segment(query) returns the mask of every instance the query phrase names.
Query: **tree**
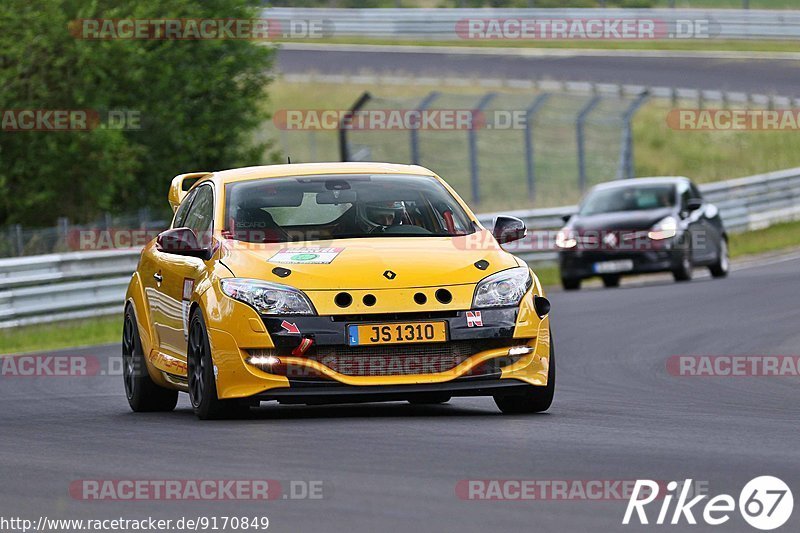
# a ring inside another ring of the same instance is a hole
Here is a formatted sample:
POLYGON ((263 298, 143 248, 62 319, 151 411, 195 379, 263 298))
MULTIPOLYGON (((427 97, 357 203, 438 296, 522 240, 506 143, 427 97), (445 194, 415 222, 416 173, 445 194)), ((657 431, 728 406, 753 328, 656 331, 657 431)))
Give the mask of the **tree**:
POLYGON ((266 147, 252 141, 255 128, 267 118, 265 100, 274 50, 259 40, 233 39, 168 40, 86 39, 81 19, 147 20, 230 19, 258 19, 257 0, 210 0, 205 2, 185 0, 4 0, 0 7, 0 110, 88 110, 99 112, 102 126, 86 131, 0 131, 0 224, 51 225, 59 215, 79 221, 91 220, 104 211, 130 213, 143 206, 166 207, 166 193, 171 176, 193 170, 214 170, 264 162, 266 147), (105 128, 105 115, 112 110, 140 120, 132 129, 105 128))

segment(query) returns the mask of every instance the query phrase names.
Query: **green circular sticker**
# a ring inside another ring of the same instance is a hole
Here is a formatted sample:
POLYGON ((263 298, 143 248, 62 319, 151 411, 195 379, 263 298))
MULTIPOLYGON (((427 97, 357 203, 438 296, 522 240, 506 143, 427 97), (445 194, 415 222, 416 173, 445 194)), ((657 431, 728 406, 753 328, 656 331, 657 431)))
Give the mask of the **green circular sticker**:
POLYGON ((296 261, 310 261, 315 259, 320 256, 317 254, 307 253, 303 253, 305 254, 297 254, 291 257, 291 260, 296 261))

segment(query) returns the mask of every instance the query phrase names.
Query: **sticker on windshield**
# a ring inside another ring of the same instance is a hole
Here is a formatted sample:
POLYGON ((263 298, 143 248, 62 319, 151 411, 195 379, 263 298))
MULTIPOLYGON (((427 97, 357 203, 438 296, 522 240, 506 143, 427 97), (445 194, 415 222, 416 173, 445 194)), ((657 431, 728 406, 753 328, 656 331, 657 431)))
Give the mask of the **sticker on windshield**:
POLYGON ((343 250, 343 248, 283 248, 270 258, 268 262, 290 264, 330 264, 343 250))

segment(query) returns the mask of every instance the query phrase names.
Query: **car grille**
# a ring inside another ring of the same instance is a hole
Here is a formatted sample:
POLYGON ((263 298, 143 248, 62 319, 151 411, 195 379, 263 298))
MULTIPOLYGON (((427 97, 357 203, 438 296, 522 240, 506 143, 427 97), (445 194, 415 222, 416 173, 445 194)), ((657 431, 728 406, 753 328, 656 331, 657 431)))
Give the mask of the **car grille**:
POLYGON ((307 355, 308 359, 316 361, 341 374, 351 376, 391 376, 448 372, 476 353, 494 348, 512 345, 513 339, 492 339, 476 341, 455 341, 440 343, 368 346, 317 346, 315 352, 307 355))

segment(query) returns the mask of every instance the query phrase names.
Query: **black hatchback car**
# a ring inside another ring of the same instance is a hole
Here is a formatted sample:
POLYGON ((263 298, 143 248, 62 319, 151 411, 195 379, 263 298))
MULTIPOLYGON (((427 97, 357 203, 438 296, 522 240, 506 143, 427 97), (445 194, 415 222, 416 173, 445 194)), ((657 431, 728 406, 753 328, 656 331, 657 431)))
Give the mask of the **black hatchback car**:
POLYGON ((677 282, 691 280, 693 268, 697 266, 707 266, 714 277, 725 277, 729 268, 727 235, 716 206, 705 201, 696 185, 685 177, 656 177, 614 181, 596 186, 588 192, 580 204, 578 212, 565 218, 566 226, 559 231, 556 238, 562 284, 566 290, 580 289, 582 279, 599 276, 606 287, 618 287, 621 276, 626 275, 670 271, 677 282))

